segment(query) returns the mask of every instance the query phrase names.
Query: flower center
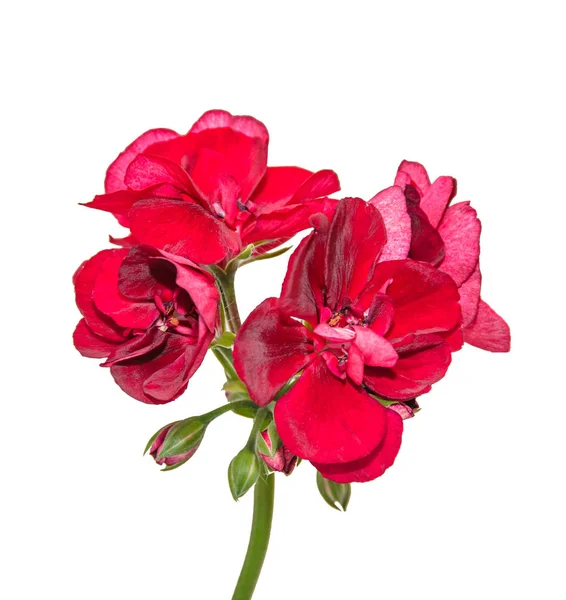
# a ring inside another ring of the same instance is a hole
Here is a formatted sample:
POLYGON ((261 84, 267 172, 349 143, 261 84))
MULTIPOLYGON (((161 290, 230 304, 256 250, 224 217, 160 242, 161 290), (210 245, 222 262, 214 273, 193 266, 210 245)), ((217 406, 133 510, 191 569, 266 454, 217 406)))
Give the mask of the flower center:
POLYGON ((163 332, 177 333, 182 335, 197 336, 197 330, 198 317, 194 305, 187 307, 182 307, 178 300, 179 295, 176 291, 172 301, 164 302, 157 294, 154 298, 155 303, 161 314, 154 324, 163 332))

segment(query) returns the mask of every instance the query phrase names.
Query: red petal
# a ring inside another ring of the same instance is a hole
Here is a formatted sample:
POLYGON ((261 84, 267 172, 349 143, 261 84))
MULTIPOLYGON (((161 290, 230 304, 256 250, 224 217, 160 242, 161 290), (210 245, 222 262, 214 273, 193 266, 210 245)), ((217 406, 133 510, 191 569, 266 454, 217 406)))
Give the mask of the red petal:
POLYGON ((90 329, 96 334, 111 342, 120 342, 124 340, 122 328, 117 325, 111 318, 101 313, 96 307, 93 301, 93 292, 96 279, 104 263, 112 256, 117 255, 123 258, 128 252, 124 250, 112 249, 114 250, 104 250, 98 253, 79 267, 74 275, 73 280, 75 286, 76 302, 80 312, 84 317, 90 329))
POLYGON ((400 353, 399 360, 393 368, 389 369, 374 367, 366 367, 365 372, 364 383, 377 394, 386 398, 402 400, 411 399, 430 390, 430 386, 441 379, 446 372, 451 360, 451 351, 449 345, 444 342, 434 347, 404 355, 400 353))
POLYGON ((237 335, 234 348, 234 366, 238 374, 247 386, 251 399, 261 406, 270 403, 286 382, 306 365, 312 356, 313 347, 308 338, 306 328, 296 321, 282 315, 279 309, 279 301, 275 298, 267 298, 247 318, 237 335))
POLYGON ((386 241, 385 227, 379 211, 373 206, 357 198, 347 198, 339 203, 333 218, 326 243, 326 256, 325 275, 327 294, 327 306, 332 309, 342 306, 347 297, 354 302, 372 275, 378 258, 386 241))
POLYGON ((407 208, 410 215, 412 233, 411 246, 409 255, 411 259, 426 262, 436 266, 444 259, 445 253, 444 243, 440 234, 429 222, 423 210, 418 206, 408 201, 407 208))
POLYGON ((184 336, 178 335, 164 334, 164 338, 153 338, 161 340, 161 344, 156 347, 154 343, 149 343, 146 353, 140 348, 136 357, 128 359, 112 364, 111 373, 115 380, 122 390, 139 401, 151 404, 162 404, 176 399, 186 388, 188 381, 188 377, 179 377, 179 362, 183 362, 185 352, 187 348, 187 341, 184 336), (145 387, 146 382, 156 377, 161 377, 165 381, 169 380, 171 386, 167 389, 162 386, 158 386, 158 393, 154 396, 145 387), (170 369, 172 372, 172 376, 167 375, 170 369))
POLYGON ((386 431, 386 409, 360 387, 356 386, 348 379, 338 379, 328 369, 323 359, 319 357, 308 366, 293 387, 277 401, 274 414, 278 432, 284 445, 294 454, 304 459, 325 463, 349 462, 368 455, 379 445, 386 431))
POLYGON ((354 330, 356 333, 354 344, 362 352, 365 365, 372 366, 389 367, 393 367, 397 361, 397 353, 390 342, 370 328, 355 326, 354 330))
POLYGON ((315 173, 308 179, 302 185, 293 196, 292 203, 298 203, 317 198, 330 195, 340 190, 340 183, 337 174, 331 170, 322 170, 315 173))
POLYGON ((321 218, 318 222, 318 228, 301 242, 290 258, 284 282, 282 287, 280 305, 281 311, 288 316, 294 316, 305 320, 314 325, 318 322, 318 307, 323 305, 322 289, 324 285, 322 279, 324 271, 325 247, 328 225, 326 218, 321 218))
POLYGON ((382 475, 393 464, 401 446, 403 427, 403 419, 394 411, 387 408, 387 431, 380 445, 366 457, 349 463, 328 464, 312 463, 324 477, 338 483, 363 482, 371 481, 382 475))
POLYGON ((418 191, 421 199, 430 187, 430 180, 426 170, 423 165, 417 162, 414 162, 403 160, 398 168, 397 176, 395 182, 396 185, 400 185, 404 188, 406 181, 404 174, 409 177, 410 184, 418 191))
POLYGON ((167 185, 179 191, 186 192, 190 195, 197 196, 191 180, 185 170, 179 165, 172 161, 162 157, 140 154, 132 161, 127 170, 125 177, 125 181, 129 188, 140 191, 155 186, 160 186, 167 185))
POLYGON ((238 236, 221 222, 197 204, 171 199, 158 199, 154 200, 142 200, 135 205, 130 214, 132 234, 142 243, 181 257, 186 258, 196 263, 214 264, 239 251, 240 245, 238 236))
POLYGON ((474 271, 468 280, 463 283, 459 289, 460 299, 460 303, 462 311, 462 315, 463 327, 467 327, 475 318, 477 313, 480 299, 481 283, 481 274, 478 262, 474 271))
POLYGON ((152 144, 177 137, 177 133, 168 129, 154 129, 144 133, 125 149, 110 166, 107 171, 105 182, 105 192, 108 194, 121 190, 128 188, 124 182, 125 173, 129 165, 136 156, 152 144))
POLYGON ((420 201, 420 207, 427 216, 431 225, 436 228, 440 222, 448 205, 456 193, 456 180, 451 177, 444 176, 437 178, 424 195, 420 201))
POLYGON ((132 207, 137 201, 141 199, 141 195, 139 191, 125 190, 120 190, 112 193, 101 195, 97 195, 91 202, 83 204, 84 206, 95 209, 112 213, 123 227, 129 227, 129 220, 128 215, 132 207))
POLYGON ((461 202, 448 208, 438 229, 445 245, 445 257, 439 268, 452 277, 458 286, 465 282, 472 274, 479 261, 481 224, 474 209, 466 202, 461 202))
POLYGON ((96 279, 93 292, 93 300, 96 307, 103 313, 110 316, 120 327, 146 329, 155 321, 158 316, 159 312, 153 302, 135 302, 128 299, 121 294, 118 288, 118 280, 120 267, 127 253, 126 249, 112 251, 113 253, 101 266, 96 279))
POLYGON ((206 112, 199 118, 191 128, 189 133, 197 133, 211 129, 228 128, 241 133, 252 138, 259 138, 266 146, 269 141, 269 134, 264 124, 258 120, 250 116, 243 116, 233 115, 227 111, 214 109, 206 112))
POLYGON ((428 264, 411 261, 389 261, 377 265, 370 289, 380 289, 391 280, 386 292, 393 302, 395 312, 393 325, 386 337, 391 341, 400 339, 409 334, 423 333, 447 332, 459 325, 461 317, 458 291, 453 279, 428 264))
POLYGON ((219 310, 220 297, 218 289, 214 282, 214 278, 209 274, 187 266, 176 265, 177 271, 176 281, 177 285, 186 290, 194 303, 200 318, 206 326, 211 332, 215 332, 219 317, 219 310))
POLYGON ((392 186, 376 194, 369 202, 379 210, 384 222, 387 234, 387 241, 381 254, 380 260, 383 261, 401 259, 407 258, 411 244, 411 219, 407 209, 407 205, 403 191, 400 186, 392 186))
POLYGON ((298 167, 267 167, 265 175, 256 189, 251 199, 257 208, 256 214, 262 214, 265 210, 269 211, 271 206, 275 205, 282 208, 293 196, 305 181, 311 177, 312 172, 298 167))
POLYGON ((112 343, 93 333, 86 323, 85 319, 81 319, 78 324, 73 334, 73 341, 76 348, 83 356, 93 358, 106 358, 115 348, 117 343, 112 343))
POLYGON ((470 325, 464 329, 464 341, 476 347, 494 352, 508 352, 510 349, 510 329, 506 322, 486 303, 482 300, 480 300, 476 317, 470 325))
POLYGON ((175 266, 160 256, 155 257, 155 252, 138 245, 130 249, 129 253, 123 260, 119 268, 118 277, 118 288, 121 295, 132 301, 151 301, 157 294, 161 297, 166 290, 172 295, 176 287, 175 283, 176 271, 175 266))

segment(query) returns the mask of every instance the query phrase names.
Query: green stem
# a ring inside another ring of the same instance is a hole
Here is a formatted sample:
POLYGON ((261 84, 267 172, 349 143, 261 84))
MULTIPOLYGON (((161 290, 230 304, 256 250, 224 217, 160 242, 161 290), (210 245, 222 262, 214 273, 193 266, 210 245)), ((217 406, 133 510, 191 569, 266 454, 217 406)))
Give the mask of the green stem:
POLYGON ((217 280, 221 296, 223 311, 226 318, 229 330, 236 334, 241 326, 241 322, 237 305, 235 291, 235 276, 237 269, 237 265, 232 265, 225 271, 215 266, 211 267, 211 270, 214 274, 217 280))
POLYGON ((215 419, 223 414, 227 412, 240 410, 244 408, 257 410, 257 405, 251 401, 244 400, 240 400, 229 404, 224 405, 207 413, 200 416, 200 419, 207 424, 211 423, 215 419))
POLYGON ((239 379, 237 374, 233 365, 232 351, 230 349, 217 346, 212 348, 213 353, 220 363, 224 369, 226 376, 230 380, 235 380, 239 379))
POLYGON ((261 572, 268 546, 273 515, 274 495, 274 473, 267 475, 263 473, 255 484, 254 493, 254 503, 252 525, 249 542, 246 555, 236 587, 231 600, 251 600, 261 572))

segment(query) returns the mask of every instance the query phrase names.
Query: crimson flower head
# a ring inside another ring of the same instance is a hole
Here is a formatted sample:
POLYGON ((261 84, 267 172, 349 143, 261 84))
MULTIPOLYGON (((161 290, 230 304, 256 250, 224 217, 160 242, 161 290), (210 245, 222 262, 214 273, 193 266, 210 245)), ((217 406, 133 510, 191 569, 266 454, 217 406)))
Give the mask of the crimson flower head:
POLYGON ((315 219, 315 231, 303 240, 291 258, 280 298, 268 298, 254 310, 243 325, 235 341, 234 366, 248 388, 250 396, 260 406, 270 403, 293 376, 300 374, 293 386, 277 400, 274 413, 278 434, 289 452, 312 462, 324 477, 340 483, 371 480, 379 476, 393 463, 401 444, 402 418, 398 412, 388 409, 374 396, 403 402, 428 391, 446 373, 461 324, 458 289, 451 277, 428 264, 409 260, 379 261, 387 241, 384 221, 375 207, 359 199, 346 199, 339 203, 331 222, 322 214, 315 219))
POLYGON ((399 167, 394 186, 383 191, 370 200, 384 215, 388 237, 393 241, 395 258, 410 258, 428 263, 451 276, 458 286, 462 311, 463 340, 472 345, 495 352, 507 352, 510 348, 510 332, 507 323, 480 297, 481 287, 481 275, 479 262, 481 223, 469 202, 450 203, 456 194, 456 179, 444 175, 431 182, 425 168, 417 162, 403 161, 399 167))
POLYGON ((270 240, 272 247, 309 227, 309 219, 314 213, 331 211, 335 202, 325 197, 339 190, 339 182, 335 172, 327 170, 314 173, 298 167, 267 167, 268 131, 261 122, 249 116, 234 116, 222 110, 213 110, 204 114, 184 136, 167 129, 150 130, 140 136, 111 164, 107 172, 104 195, 98 196, 86 206, 113 213, 122 225, 129 228, 135 242, 149 245, 169 254, 201 264, 217 264, 238 254, 242 248, 251 243, 270 240))
POLYGON ((200 365, 215 334, 218 316, 219 293, 210 275, 186 265, 175 264, 148 247, 135 246, 129 249, 124 248, 103 250, 81 265, 74 276, 77 307, 83 316, 74 333, 75 346, 83 356, 106 359, 102 366, 109 367, 113 378, 125 392, 140 401, 151 404, 162 404, 174 400, 186 389, 189 379, 200 365))

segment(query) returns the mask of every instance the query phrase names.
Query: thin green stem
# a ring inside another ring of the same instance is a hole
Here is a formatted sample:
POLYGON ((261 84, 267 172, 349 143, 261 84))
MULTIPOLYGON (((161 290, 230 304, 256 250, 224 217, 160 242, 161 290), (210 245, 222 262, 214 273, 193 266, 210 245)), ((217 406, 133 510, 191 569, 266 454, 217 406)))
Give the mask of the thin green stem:
POLYGON ((213 353, 220 363, 224 369, 226 376, 229 380, 237 380, 238 376, 233 365, 232 352, 230 349, 217 346, 212 348, 213 353))
POLYGON ((257 409, 257 405, 251 401, 245 400, 235 401, 235 402, 224 405, 215 409, 214 410, 200 416, 201 420, 208 424, 218 417, 227 412, 240 410, 244 408, 251 409, 257 409))
POLYGON ((214 274, 218 283, 219 290, 220 290, 223 312, 227 322, 229 330, 236 334, 241 325, 241 322, 237 305, 235 291, 235 276, 237 269, 237 264, 233 264, 228 267, 227 271, 215 266, 211 267, 211 270, 214 274))
POLYGON ((238 581, 231 600, 251 600, 263 565, 269 542, 273 514, 274 498, 274 473, 268 475, 264 473, 260 477, 255 485, 254 492, 254 503, 252 525, 249 542, 246 555, 238 581))

